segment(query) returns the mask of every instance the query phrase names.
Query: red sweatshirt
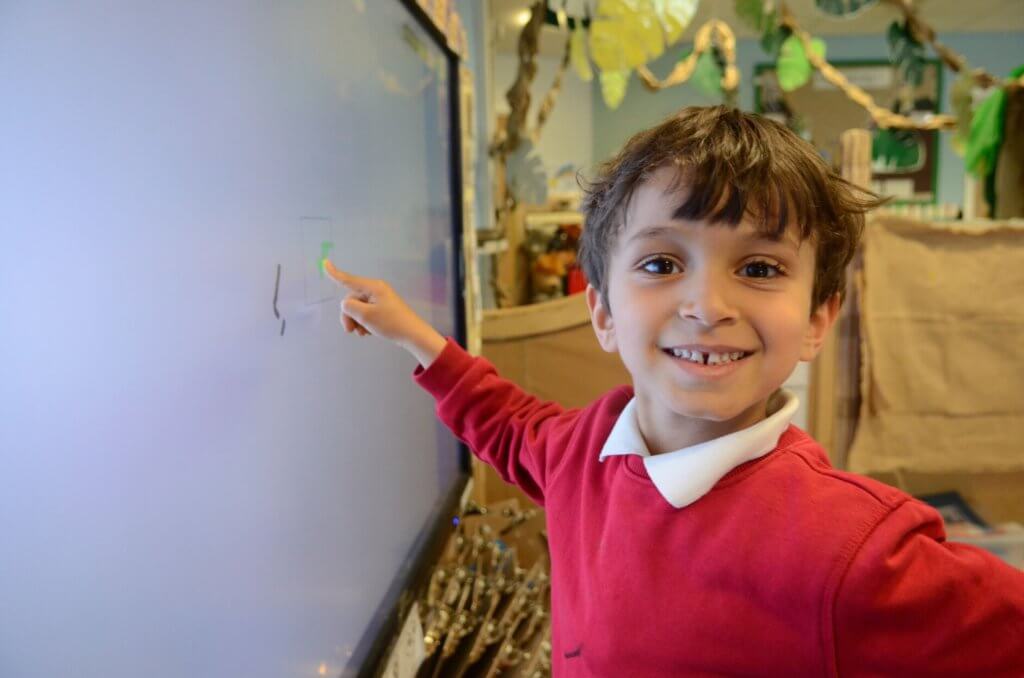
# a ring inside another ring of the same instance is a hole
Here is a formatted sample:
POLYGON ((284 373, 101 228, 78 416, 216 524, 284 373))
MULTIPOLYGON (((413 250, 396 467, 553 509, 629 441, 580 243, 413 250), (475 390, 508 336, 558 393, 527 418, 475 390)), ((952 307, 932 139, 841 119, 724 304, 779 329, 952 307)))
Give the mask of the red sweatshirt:
POLYGON ((536 399, 497 375, 492 365, 450 342, 429 369, 417 369, 414 379, 436 399, 438 415, 484 461, 546 508, 552 567, 552 653, 554 676, 859 676, 1024 676, 1024 574, 981 549, 945 541, 944 525, 936 510, 889 486, 832 468, 822 448, 802 430, 790 425, 772 452, 732 469, 702 498, 680 510, 669 505, 652 483, 639 456, 629 455, 597 460, 603 443, 633 392, 628 386, 613 390, 584 409, 569 410, 536 399))

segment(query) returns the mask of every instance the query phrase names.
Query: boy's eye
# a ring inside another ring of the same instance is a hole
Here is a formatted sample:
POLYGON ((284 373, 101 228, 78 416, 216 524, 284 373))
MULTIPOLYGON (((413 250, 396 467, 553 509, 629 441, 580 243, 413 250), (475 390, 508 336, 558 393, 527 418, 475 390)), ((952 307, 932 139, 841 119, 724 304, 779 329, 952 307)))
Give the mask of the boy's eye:
POLYGON ((773 278, 783 274, 782 267, 765 261, 754 261, 744 265, 742 269, 745 275, 755 278, 773 278))
POLYGON ((674 273, 678 268, 675 262, 666 257, 655 257, 645 261, 641 265, 641 269, 648 273, 660 275, 666 275, 674 273))

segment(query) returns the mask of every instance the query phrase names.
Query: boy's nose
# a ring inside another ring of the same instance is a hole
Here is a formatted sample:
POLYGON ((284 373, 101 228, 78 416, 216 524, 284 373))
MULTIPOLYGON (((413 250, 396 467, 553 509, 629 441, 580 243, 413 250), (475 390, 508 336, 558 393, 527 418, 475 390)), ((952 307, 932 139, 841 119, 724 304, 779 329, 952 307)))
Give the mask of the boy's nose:
POLYGON ((735 308, 728 300, 725 285, 713 275, 705 273, 691 276, 689 280, 680 303, 678 313, 685 320, 697 322, 710 327, 735 320, 736 316, 735 308))

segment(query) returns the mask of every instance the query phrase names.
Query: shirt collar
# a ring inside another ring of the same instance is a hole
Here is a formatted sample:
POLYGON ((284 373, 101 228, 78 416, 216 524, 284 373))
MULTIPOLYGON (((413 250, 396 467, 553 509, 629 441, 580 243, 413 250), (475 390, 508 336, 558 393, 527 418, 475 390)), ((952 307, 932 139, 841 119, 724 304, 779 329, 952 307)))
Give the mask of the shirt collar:
POLYGON ((709 441, 663 454, 650 455, 639 429, 637 418, 635 397, 628 402, 613 427, 600 453, 600 462, 611 456, 635 454, 641 456, 649 476, 663 497, 675 508, 682 508, 700 499, 727 473, 743 463, 761 457, 775 448, 781 435, 788 427, 799 406, 799 400, 791 391, 779 390, 778 396, 769 400, 769 416, 755 425, 709 441))

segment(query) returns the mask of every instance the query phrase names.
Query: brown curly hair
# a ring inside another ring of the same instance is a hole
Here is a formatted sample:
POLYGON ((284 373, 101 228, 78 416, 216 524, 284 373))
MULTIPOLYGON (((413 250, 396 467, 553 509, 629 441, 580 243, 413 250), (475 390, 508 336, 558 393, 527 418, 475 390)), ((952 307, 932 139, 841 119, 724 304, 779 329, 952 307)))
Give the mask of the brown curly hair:
POLYGON ((812 238, 816 246, 816 269, 812 295, 812 311, 837 293, 845 297, 845 269, 855 252, 863 230, 866 213, 886 200, 845 180, 825 163, 813 146, 779 123, 725 106, 685 108, 654 127, 634 135, 617 155, 599 166, 596 178, 582 183, 586 195, 583 202, 584 224, 580 248, 580 263, 591 285, 598 290, 607 309, 608 305, 606 278, 610 254, 624 225, 627 206, 636 188, 658 169, 669 165, 678 168, 677 188, 685 184, 688 196, 674 214, 675 218, 736 226, 746 217, 753 219, 760 234, 775 238, 782 237, 791 221, 796 223, 801 241, 812 238))

